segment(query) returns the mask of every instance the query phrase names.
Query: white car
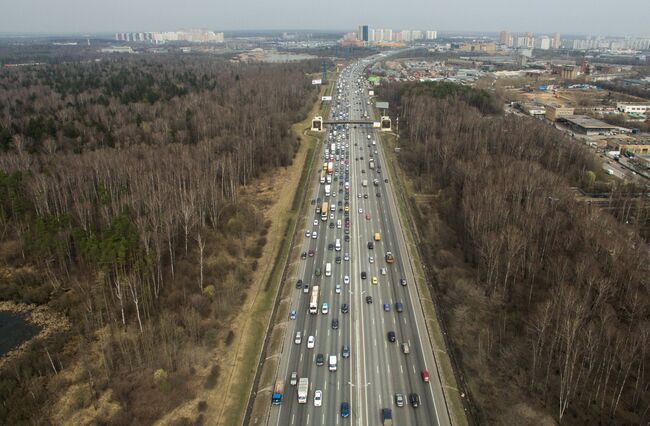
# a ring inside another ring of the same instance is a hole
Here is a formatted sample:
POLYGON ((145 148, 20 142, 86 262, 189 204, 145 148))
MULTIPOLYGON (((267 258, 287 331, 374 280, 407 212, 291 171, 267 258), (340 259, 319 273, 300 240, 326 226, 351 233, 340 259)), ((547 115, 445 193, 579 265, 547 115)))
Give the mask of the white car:
POLYGON ((329 310, 328 302, 327 304, 326 302, 322 304, 322 306, 321 313, 325 315, 328 314, 329 310))
POLYGON ((348 284, 350 283, 350 279, 348 275, 345 275, 344 278, 344 284, 348 284))
POLYGON ((310 231, 306 231, 305 235, 308 239, 310 237, 312 233, 310 231))
POLYGON ((314 406, 316 407, 320 407, 322 404, 322 391, 320 390, 316 390, 314 394, 314 406))
POLYGON ((363 209, 361 208, 359 208, 358 213, 361 214, 363 213, 363 209))
POLYGON ((311 235, 312 239, 317 239, 318 235, 319 234, 315 231, 313 231, 311 235))
POLYGON ((369 256, 368 261, 369 259, 369 263, 374 263, 374 256, 369 256))
POLYGON ((381 275, 386 275, 387 273, 387 271, 385 267, 382 267, 380 270, 381 275))
POLYGON ((340 284, 336 284, 335 288, 335 292, 336 294, 340 294, 341 292, 341 286, 340 284))
POLYGON ((297 331, 295 336, 294 343, 298 345, 301 344, 302 338, 301 332, 299 331, 297 331))
POLYGON ((316 218, 313 222, 314 227, 315 226, 318 226, 319 224, 319 222, 316 218))
POLYGON ((350 259, 349 253, 345 253, 344 257, 344 261, 349 261, 350 259))
POLYGON ((315 337, 313 336, 309 336, 308 339, 307 344, 307 348, 309 349, 313 349, 315 345, 315 337))

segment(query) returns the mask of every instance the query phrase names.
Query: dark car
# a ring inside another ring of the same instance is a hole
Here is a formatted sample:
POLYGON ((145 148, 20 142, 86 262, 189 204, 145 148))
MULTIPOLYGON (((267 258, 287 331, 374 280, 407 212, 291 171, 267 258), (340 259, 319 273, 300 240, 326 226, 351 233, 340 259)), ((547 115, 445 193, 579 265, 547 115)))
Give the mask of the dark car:
POLYGON ((328 244, 328 250, 332 251, 333 249, 334 251, 334 245, 335 244, 332 243, 328 244))
POLYGON ((374 249, 374 243, 371 241, 369 241, 367 245, 367 248, 370 249, 374 249))
POLYGON ((314 199, 311 200, 311 205, 315 205, 316 204, 316 200, 314 199))
POLYGON ((383 182, 388 183, 388 179, 387 178, 383 180, 385 181, 383 182))
POLYGON ((395 342, 396 340, 396 335, 394 331, 389 331, 387 334, 388 340, 391 342, 395 342))
POLYGON ((372 304, 372 296, 366 296, 366 298, 365 299, 367 304, 372 304))
POLYGON ((367 277, 367 273, 364 271, 362 271, 361 274, 361 279, 366 279, 367 277))
POLYGON ((343 314, 347 314, 349 311, 349 307, 347 303, 343 303, 341 307, 341 311, 343 314))
POLYGON ((324 365, 324 355, 321 353, 319 353, 316 358, 316 364, 317 366, 321 366, 324 365))
POLYGON ((330 222, 329 224, 329 228, 332 229, 334 229, 335 226, 333 222, 330 222))
POLYGON ((403 304, 400 302, 396 302, 395 304, 395 308, 398 313, 401 313, 403 310, 403 304))
POLYGON ((342 350, 342 358, 349 358, 350 356, 350 349, 348 345, 343 345, 342 350))
POLYGON ((417 408, 419 405, 419 397, 417 393, 411 393, 409 396, 409 400, 411 404, 414 408, 417 408))
POLYGON ((350 235, 345 235, 344 240, 345 242, 349 242, 350 240, 350 235))
POLYGON ((376 194, 377 197, 381 197, 381 195, 379 192, 377 193, 376 194))
POLYGON ((296 287, 297 289, 301 289, 303 285, 303 283, 302 279, 298 279, 296 283, 296 287))
POLYGON ((337 329, 339 328, 339 323, 338 319, 334 318, 336 319, 332 319, 331 324, 332 329, 336 330, 337 329))
POLYGON ((321 268, 317 267, 315 270, 315 276, 321 276, 321 268))
POLYGON ((368 195, 366 192, 364 195, 363 193, 363 198, 366 199, 368 199, 368 195))
POLYGON ((346 418, 350 416, 350 410, 349 403, 345 402, 342 402, 341 405, 340 409, 341 417, 346 418))
POLYGON ((335 263, 340 264, 341 262, 341 257, 339 256, 338 255, 335 259, 335 263))

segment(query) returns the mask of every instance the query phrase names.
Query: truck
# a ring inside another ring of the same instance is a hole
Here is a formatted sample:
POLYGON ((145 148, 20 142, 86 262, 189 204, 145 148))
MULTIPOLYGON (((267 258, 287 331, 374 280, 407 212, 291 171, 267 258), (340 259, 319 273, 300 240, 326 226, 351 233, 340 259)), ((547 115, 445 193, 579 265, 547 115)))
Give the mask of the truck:
POLYGON ((362 185, 363 187, 367 187, 368 183, 368 180, 367 179, 363 179, 362 181, 362 185))
POLYGON ((374 159, 370 159, 369 162, 369 169, 373 170, 375 167, 375 163, 374 159))
POLYGON ((272 396, 272 405, 280 405, 282 402, 282 398, 284 390, 284 384, 282 380, 277 380, 274 389, 272 396))
POLYGON ((331 161, 327 163, 327 172, 328 174, 332 174, 333 173, 334 165, 332 161, 331 161))
POLYGON ((306 404, 307 402, 308 393, 309 389, 309 379, 307 378, 300 378, 298 384, 298 393, 297 391, 298 399, 298 403, 301 404, 306 404))
POLYGON ((390 426, 393 424, 392 419, 392 410, 388 408, 383 408, 382 411, 382 421, 384 426, 390 426))
POLYGON ((326 179, 326 172, 325 170, 321 170, 320 179, 320 183, 323 184, 325 183, 326 179))
POLYGON ((328 219, 329 207, 329 203, 327 202, 323 202, 321 208, 321 220, 323 221, 327 221, 328 219))
POLYGON ((392 253, 393 252, 387 251, 385 257, 386 263, 390 264, 394 263, 394 257, 392 253))
POLYGON ((312 287, 311 296, 310 294, 309 313, 311 314, 317 314, 318 312, 319 285, 315 285, 312 287))
POLYGON ((333 372, 337 370, 337 356, 335 355, 330 355, 329 357, 329 361, 328 365, 329 371, 333 372))

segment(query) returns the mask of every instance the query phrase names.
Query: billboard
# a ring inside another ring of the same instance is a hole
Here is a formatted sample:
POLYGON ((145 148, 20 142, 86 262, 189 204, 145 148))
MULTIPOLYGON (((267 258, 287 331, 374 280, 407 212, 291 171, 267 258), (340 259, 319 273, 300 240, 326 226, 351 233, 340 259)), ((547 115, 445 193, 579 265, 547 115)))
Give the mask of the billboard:
POLYGON ((376 102, 376 108, 384 109, 388 109, 389 107, 389 103, 387 102, 378 102, 380 101, 376 102))
POLYGON ((321 100, 324 101, 330 101, 332 100, 332 96, 322 96, 321 100))
POLYGON ((312 80, 312 85, 321 85, 322 83, 322 79, 316 79, 312 80))
POLYGON ((373 122, 373 126, 371 127, 376 128, 381 128, 381 122, 373 122))
POLYGON ((369 90, 368 93, 369 96, 374 96, 374 90, 369 90))

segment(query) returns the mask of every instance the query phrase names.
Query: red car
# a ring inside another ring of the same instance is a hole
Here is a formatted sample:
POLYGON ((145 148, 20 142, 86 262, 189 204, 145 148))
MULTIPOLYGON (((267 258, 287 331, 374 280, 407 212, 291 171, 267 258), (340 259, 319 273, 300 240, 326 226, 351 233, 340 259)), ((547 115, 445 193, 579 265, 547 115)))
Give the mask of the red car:
POLYGON ((311 257, 313 257, 315 253, 314 249, 310 249, 308 252, 308 256, 311 257))
POLYGON ((371 220, 371 215, 372 214, 368 213, 366 215, 366 220, 371 220))
POLYGON ((421 371, 421 375, 422 379, 425 383, 429 383, 430 376, 428 371, 426 368, 421 371))

